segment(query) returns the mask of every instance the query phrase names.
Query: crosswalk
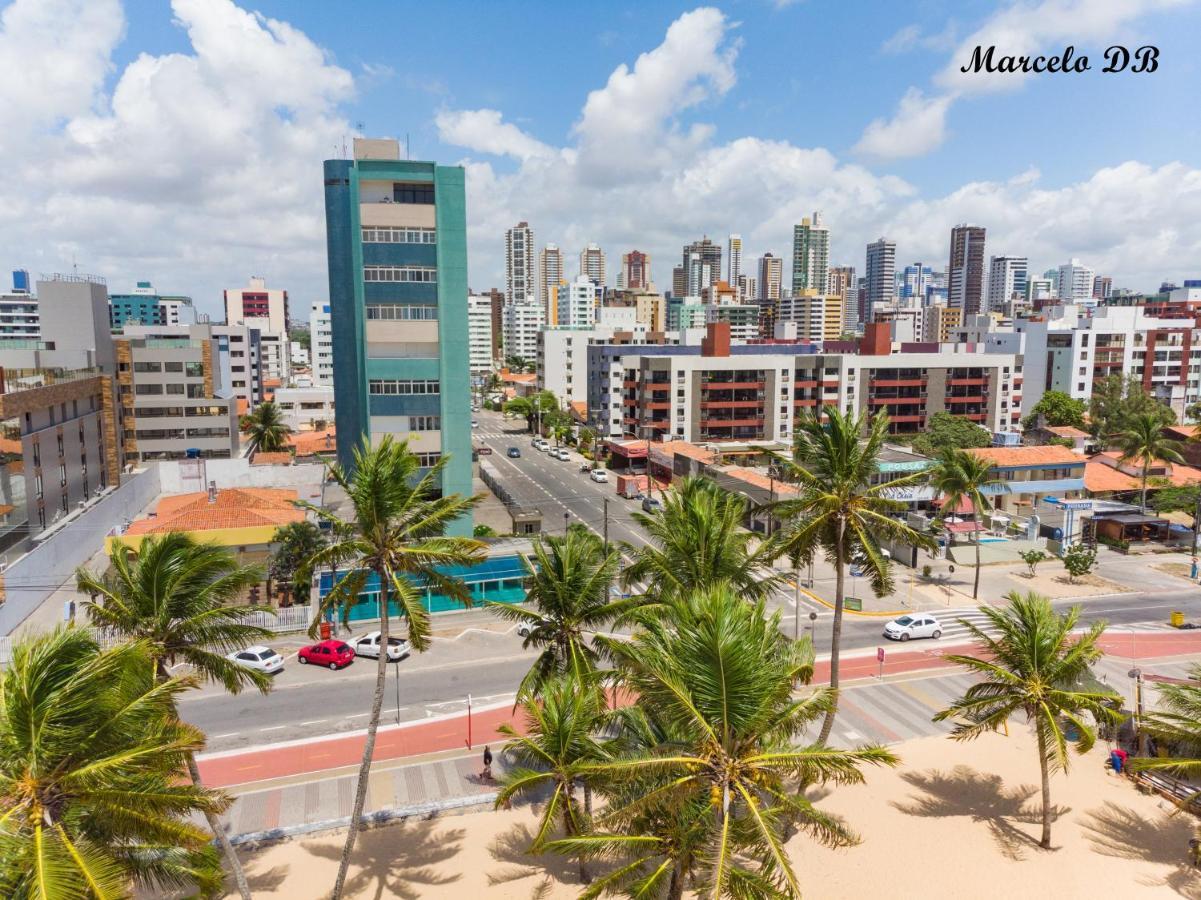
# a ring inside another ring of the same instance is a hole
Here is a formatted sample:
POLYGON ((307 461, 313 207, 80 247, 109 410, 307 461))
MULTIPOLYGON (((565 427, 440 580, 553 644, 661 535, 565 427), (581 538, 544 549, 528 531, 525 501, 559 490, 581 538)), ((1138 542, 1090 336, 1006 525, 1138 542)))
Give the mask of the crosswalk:
MULTIPOLYGON (((974 636, 965 623, 969 623, 981 629, 987 634, 995 633, 987 616, 974 607, 943 610, 932 613, 942 626, 941 642, 971 640, 974 636)), ((1162 622, 1140 622, 1109 625, 1106 633, 1160 633, 1175 630, 1169 624, 1162 622)), ((1081 627, 1089 627, 1087 623, 1081 627)))

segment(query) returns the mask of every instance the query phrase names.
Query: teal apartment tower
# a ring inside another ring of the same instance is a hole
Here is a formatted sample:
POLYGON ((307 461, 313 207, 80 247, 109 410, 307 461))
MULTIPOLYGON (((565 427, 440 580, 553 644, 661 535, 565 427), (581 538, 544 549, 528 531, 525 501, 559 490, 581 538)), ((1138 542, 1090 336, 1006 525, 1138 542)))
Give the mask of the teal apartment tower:
MULTIPOLYGON (((343 466, 350 466, 353 449, 366 437, 377 443, 386 433, 403 440, 428 466, 448 456, 442 479, 442 493, 472 494, 472 456, 468 334, 465 175, 463 168, 402 159, 396 140, 354 139, 354 159, 327 160, 323 163, 338 459, 343 466)), ((455 526, 453 533, 470 535, 472 524, 469 517, 455 526)))

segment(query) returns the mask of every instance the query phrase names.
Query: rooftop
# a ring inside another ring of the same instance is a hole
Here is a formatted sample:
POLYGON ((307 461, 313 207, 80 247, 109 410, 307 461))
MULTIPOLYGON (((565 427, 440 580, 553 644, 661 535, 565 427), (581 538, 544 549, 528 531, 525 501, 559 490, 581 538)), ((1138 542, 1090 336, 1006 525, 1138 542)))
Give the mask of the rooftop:
POLYGON ((297 457, 313 456, 322 453, 333 452, 336 448, 336 426, 331 426, 323 430, 308 432, 295 432, 288 436, 288 443, 297 457))
POLYGON ((997 447, 967 449, 967 453, 976 455, 988 461, 996 468, 1050 465, 1080 466, 1084 462, 1080 455, 1068 448, 1056 445, 1045 446, 997 447))
POLYGON ((211 500, 207 492, 198 492, 161 498, 155 512, 150 517, 133 522, 125 531, 126 536, 173 532, 188 532, 193 533, 213 530, 283 525, 304 520, 305 512, 294 505, 299 496, 295 489, 269 488, 225 488, 217 491, 211 500))

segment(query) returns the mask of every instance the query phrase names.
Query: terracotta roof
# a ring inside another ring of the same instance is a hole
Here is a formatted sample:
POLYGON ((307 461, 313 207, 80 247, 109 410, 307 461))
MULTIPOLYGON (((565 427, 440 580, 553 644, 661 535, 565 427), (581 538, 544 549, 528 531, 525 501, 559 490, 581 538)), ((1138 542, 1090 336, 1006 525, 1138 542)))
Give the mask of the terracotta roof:
POLYGON ((499 377, 502 382, 510 382, 516 384, 533 384, 537 377, 535 373, 502 373, 499 377))
POLYGON ((22 444, 19 439, 5 438, 0 438, 0 452, 11 453, 19 455, 22 454, 22 444))
POLYGON ((1060 437, 1069 438, 1088 438, 1089 436, 1087 432, 1073 426, 1043 426, 1041 430, 1045 431, 1060 437))
POLYGON ((316 454, 333 452, 336 447, 336 427, 330 427, 322 431, 304 432, 295 432, 288 436, 288 443, 294 450, 297 457, 311 456, 316 454))
MULTIPOLYGON (((974 514, 974 507, 970 499, 966 497, 961 497, 954 510, 950 511, 952 515, 970 514, 974 514)), ((934 500, 933 503, 935 506, 942 507, 945 499, 941 497, 934 500)))
POLYGON ((570 404, 570 411, 574 418, 581 422, 587 422, 587 403, 583 401, 572 401, 570 404))
MULTIPOLYGON (((1201 469, 1182 464, 1157 460, 1151 465, 1167 468, 1167 474, 1152 472, 1149 479, 1167 479, 1174 486, 1182 486, 1201 482, 1201 469)), ((1092 459, 1096 460, 1095 465, 1102 465, 1134 479, 1137 487, 1141 482, 1141 474, 1131 475, 1132 471, 1141 469, 1142 457, 1135 458, 1122 462, 1119 453, 1111 451, 1095 455, 1092 459), (1120 471, 1124 467, 1127 471, 1120 471)))
POLYGON ((995 467, 1011 467, 1068 464, 1073 465, 1081 465, 1083 461, 1080 455, 1068 448, 1056 445, 1040 446, 974 448, 965 451, 987 460, 995 467))
POLYGON ((722 474, 745 482, 762 490, 769 491, 773 489, 777 498, 796 495, 798 490, 793 486, 786 483, 771 479, 767 476, 753 469, 737 466, 731 466, 721 469, 722 474))
POLYGON ((1163 431, 1178 440, 1187 441, 1196 437, 1201 430, 1201 425, 1176 424, 1164 427, 1163 431))
POLYGON ((1101 493, 1134 490, 1139 488, 1140 484, 1139 479, 1133 478, 1105 463, 1089 461, 1085 466, 1085 473, 1084 478, 1086 490, 1092 493, 1101 493))
POLYGON ((228 488, 217 491, 215 499, 210 502, 207 492, 199 492, 163 498, 159 503, 154 516, 133 522, 126 531, 126 535, 172 532, 201 532, 207 530, 264 526, 276 526, 304 520, 306 514, 292 503, 299 497, 295 490, 276 488, 228 488))
POLYGON ((712 463, 716 457, 713 451, 698 446, 686 441, 674 440, 652 445, 651 449, 672 456, 678 455, 698 460, 705 463, 712 463))
POLYGON ((287 451, 272 452, 258 451, 254 455, 251 461, 251 465, 290 465, 293 461, 293 457, 291 453, 287 451))

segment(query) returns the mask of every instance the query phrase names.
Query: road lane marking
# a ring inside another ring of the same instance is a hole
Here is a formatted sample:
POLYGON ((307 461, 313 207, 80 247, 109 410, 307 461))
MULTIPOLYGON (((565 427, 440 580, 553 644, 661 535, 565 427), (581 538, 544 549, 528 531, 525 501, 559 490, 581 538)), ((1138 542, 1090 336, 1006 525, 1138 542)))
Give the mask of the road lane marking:
POLYGON ((288 725, 278 725, 280 726, 275 726, 260 728, 259 731, 267 731, 282 730, 288 727, 288 725))
POLYGON ((322 724, 329 720, 313 720, 299 723, 301 727, 309 726, 313 725, 322 724))

